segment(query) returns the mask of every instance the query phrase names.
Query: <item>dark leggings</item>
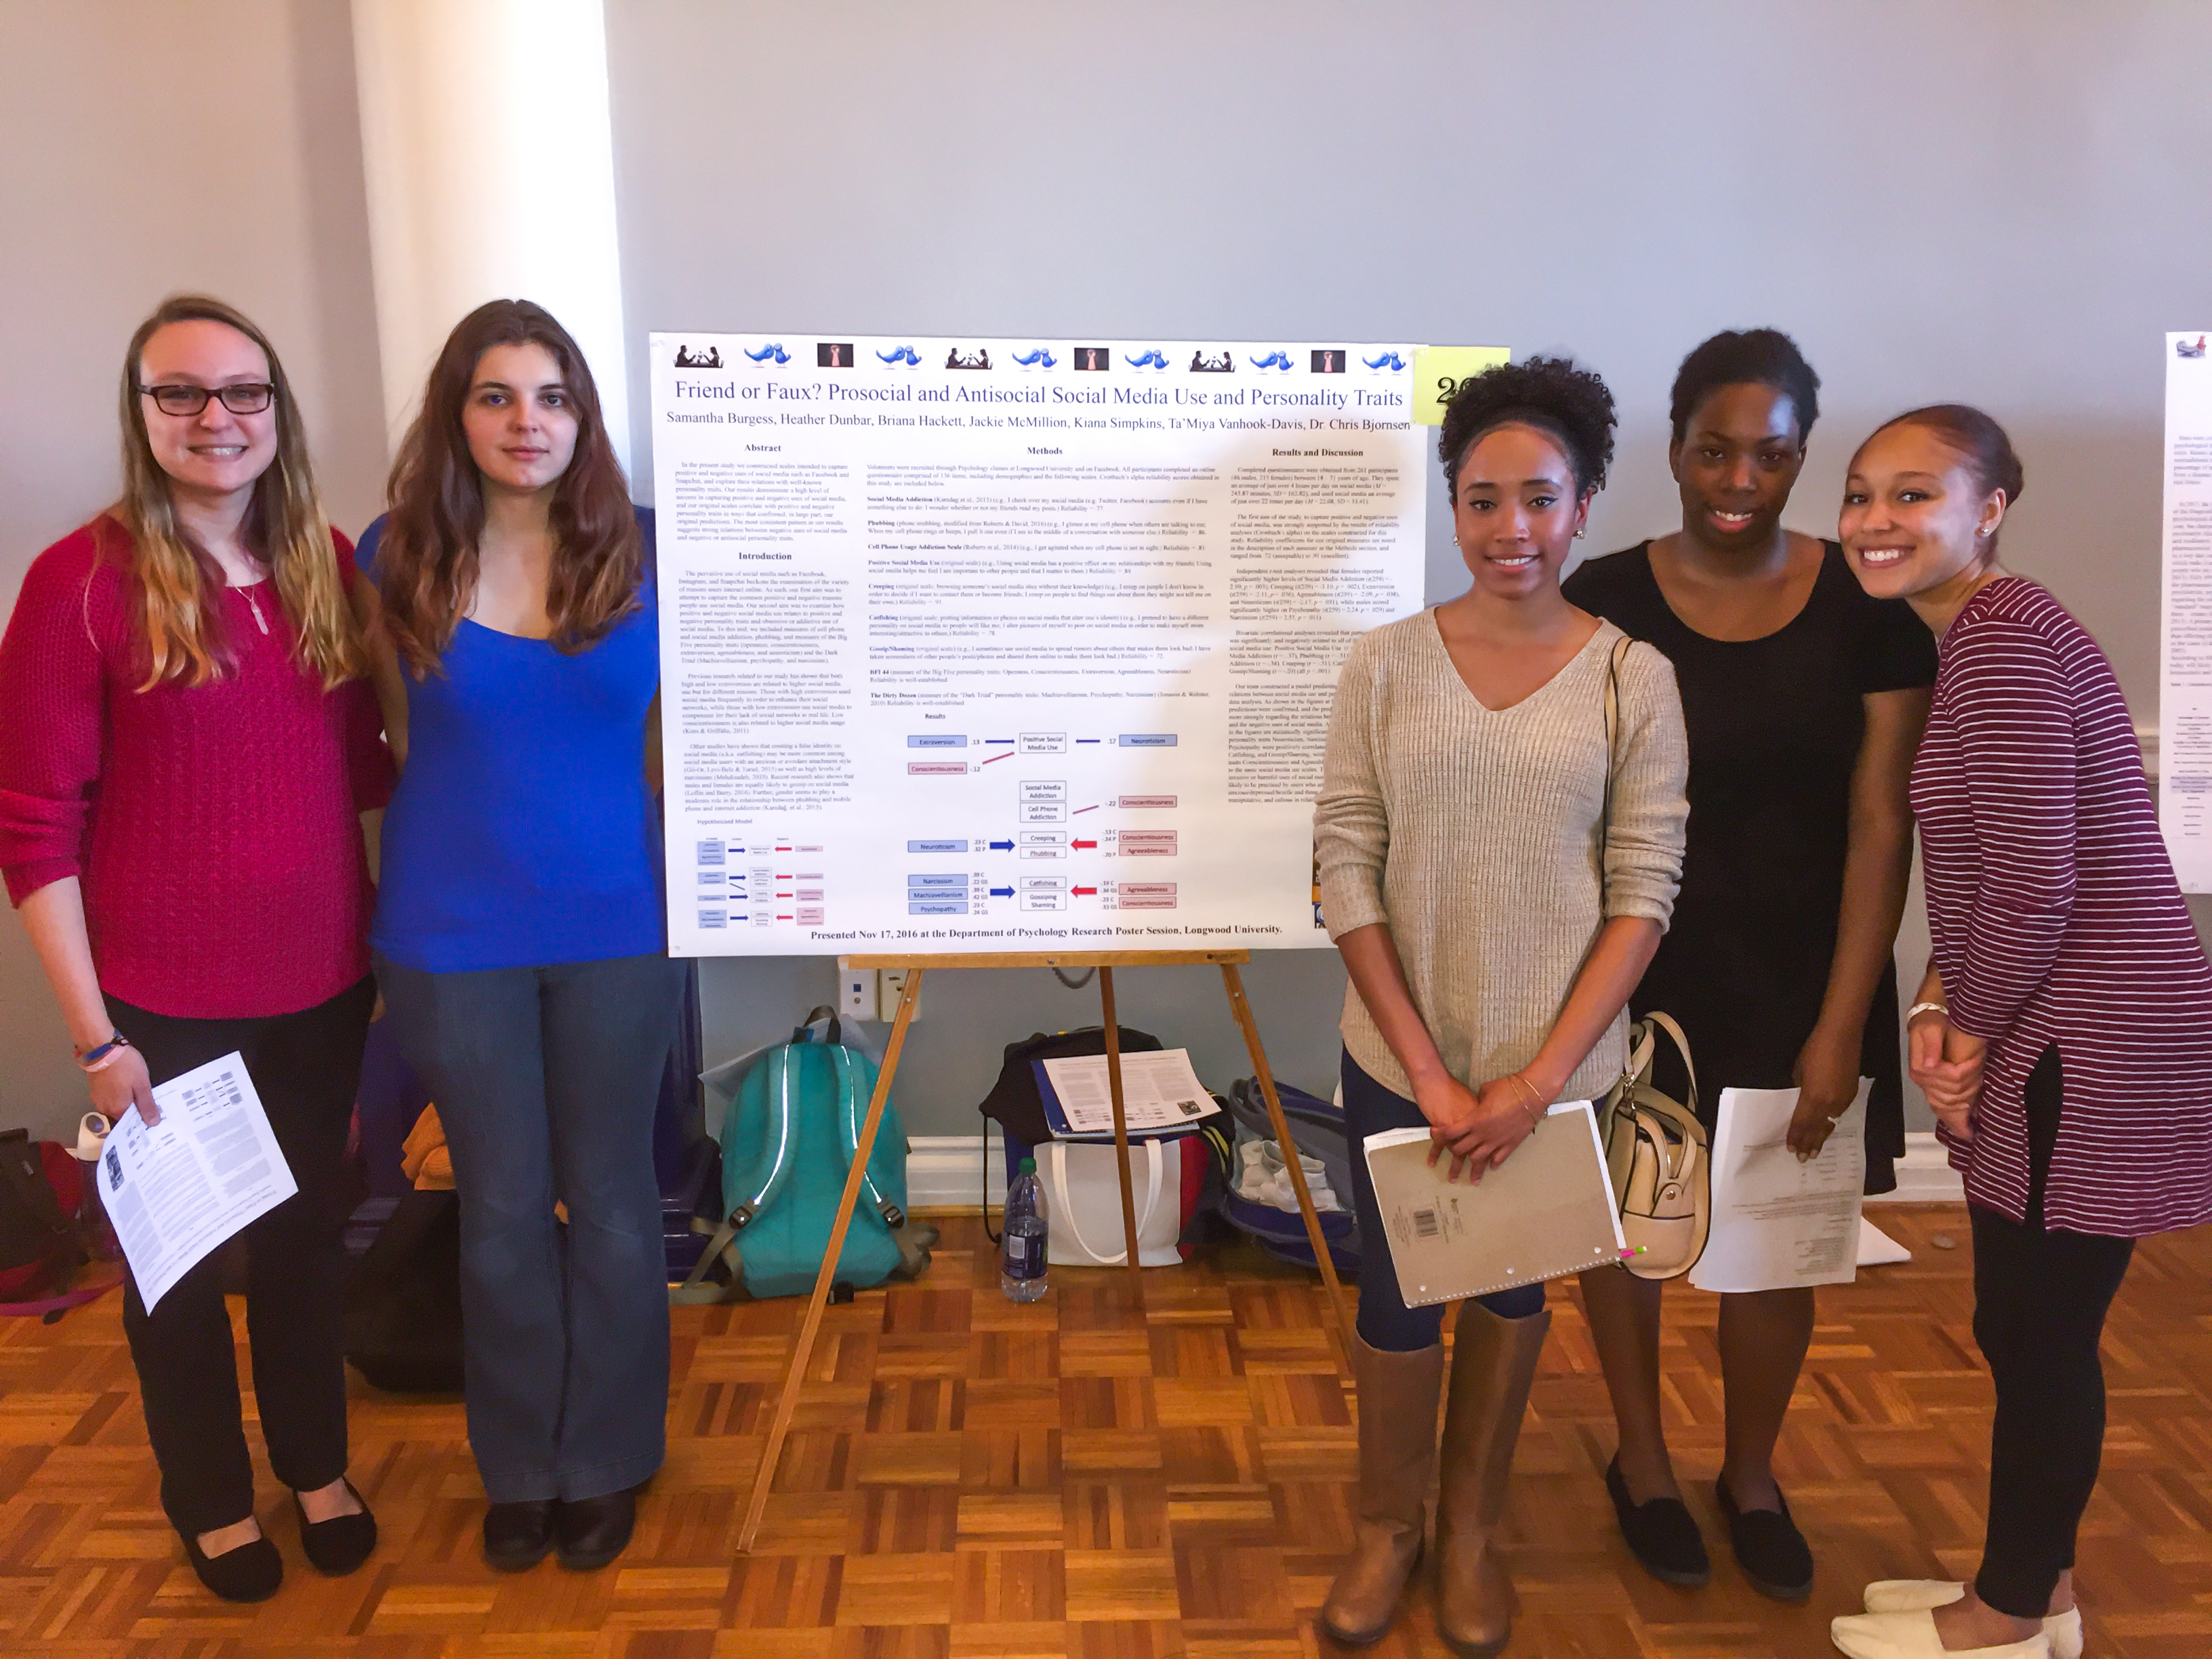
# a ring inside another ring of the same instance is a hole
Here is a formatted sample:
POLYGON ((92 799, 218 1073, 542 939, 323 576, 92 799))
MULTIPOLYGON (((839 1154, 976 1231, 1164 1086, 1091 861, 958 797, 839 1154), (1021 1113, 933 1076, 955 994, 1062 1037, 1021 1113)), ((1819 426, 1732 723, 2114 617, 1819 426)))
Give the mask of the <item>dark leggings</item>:
MULTIPOLYGON (((1408 1309, 1402 1299, 1385 1229, 1364 1154, 1364 1138, 1389 1130, 1427 1127, 1428 1121, 1414 1102, 1395 1093, 1365 1072, 1346 1051, 1341 1060, 1341 1076, 1355 1208, 1362 1252, 1357 1327, 1359 1338, 1371 1348, 1391 1352, 1412 1352, 1437 1345, 1441 1338, 1443 1304, 1408 1309)), ((1540 1282, 1474 1298, 1492 1313, 1503 1318, 1524 1318, 1542 1311, 1546 1297, 1540 1282)))
POLYGON ((2132 1240, 2044 1229, 2045 1185, 2059 1126, 2063 1097, 2062 1059, 2055 1045, 2041 1055, 2027 1084, 2025 1103, 2030 1150, 2030 1188, 2024 1224, 1978 1205, 1970 1210, 1975 1256, 1975 1338, 1991 1369, 1996 1391, 1985 1550, 1975 1588, 1985 1604, 2016 1618, 2043 1618, 2061 1574, 2074 1565, 2077 1526, 2097 1480, 2106 1414, 2099 1343, 2106 1313, 2130 1261, 2132 1240))
MULTIPOLYGON (((368 977, 333 999, 300 1012, 258 1018, 200 1019, 161 1015, 108 998, 113 1023, 141 1051, 156 1085, 238 1050, 300 1190, 244 1230, 247 1263, 246 1310, 258 1414, 276 1478, 296 1491, 313 1491, 334 1482, 347 1468, 346 1389, 341 1328, 343 1279, 342 1176, 353 1102, 375 988, 368 977)), ((222 1251, 210 1252, 147 1311, 134 1278, 126 1282, 122 1322, 136 1367, 165 1511, 179 1532, 192 1535, 237 1523, 253 1514, 253 1472, 244 1430, 232 1327, 222 1289, 222 1251)))

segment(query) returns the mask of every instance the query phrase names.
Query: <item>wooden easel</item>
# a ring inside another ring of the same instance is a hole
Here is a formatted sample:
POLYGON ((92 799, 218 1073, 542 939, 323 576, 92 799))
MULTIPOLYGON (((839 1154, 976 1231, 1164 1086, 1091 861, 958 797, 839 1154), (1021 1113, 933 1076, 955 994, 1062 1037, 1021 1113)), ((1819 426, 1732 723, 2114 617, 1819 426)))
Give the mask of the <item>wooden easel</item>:
POLYGON ((840 1200, 823 1263, 813 1287, 763 1451, 737 1547, 749 1553, 760 1526, 896 1070, 926 969, 1040 967, 1098 970, 1127 1271, 1139 1307, 1143 1292, 1126 1121, 1113 974, 1115 967, 1218 964, 1232 1012, 1243 1037, 1325 1285, 1340 1339, 1349 1345, 1353 1327, 1237 969, 1251 958, 1245 950, 1220 950, 928 955, 868 954, 842 957, 846 969, 905 969, 907 976, 885 1054, 840 1200))

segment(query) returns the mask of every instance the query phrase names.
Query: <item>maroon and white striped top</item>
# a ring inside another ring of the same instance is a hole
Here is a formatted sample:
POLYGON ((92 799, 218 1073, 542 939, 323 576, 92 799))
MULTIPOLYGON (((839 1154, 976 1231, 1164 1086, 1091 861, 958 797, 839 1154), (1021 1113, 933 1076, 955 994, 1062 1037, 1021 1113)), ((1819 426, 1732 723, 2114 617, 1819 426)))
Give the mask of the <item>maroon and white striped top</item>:
POLYGON ((2055 1042, 2063 1066, 2063 1114, 2045 1193, 2046 1226, 2130 1238, 2212 1220, 2212 972, 2172 872, 2124 701, 2107 660, 2090 635, 2039 585, 2005 576, 1976 592, 1943 636, 1930 720, 1911 775, 1935 954, 1954 1024, 1990 1043, 1972 1143, 1947 1141, 1970 1200, 2024 1220, 2030 1169, 2022 1091, 2037 1058, 2055 1042))

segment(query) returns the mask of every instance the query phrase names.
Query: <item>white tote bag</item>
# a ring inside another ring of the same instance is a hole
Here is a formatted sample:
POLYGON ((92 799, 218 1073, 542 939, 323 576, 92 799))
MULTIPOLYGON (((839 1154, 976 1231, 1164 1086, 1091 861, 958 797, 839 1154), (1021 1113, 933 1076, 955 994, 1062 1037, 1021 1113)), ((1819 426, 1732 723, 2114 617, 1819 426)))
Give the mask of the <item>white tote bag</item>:
MULTIPOLYGON (((1115 1152, 1112 1144, 1053 1141, 1038 1148, 1049 1231, 1048 1264, 1066 1267, 1124 1267, 1127 1259, 1115 1152)), ((1131 1145, 1132 1184, 1141 1267, 1170 1267, 1182 1263, 1177 1244, 1182 1229, 1182 1162, 1185 1143, 1197 1144, 1194 1136, 1167 1142, 1152 1138, 1131 1145)))

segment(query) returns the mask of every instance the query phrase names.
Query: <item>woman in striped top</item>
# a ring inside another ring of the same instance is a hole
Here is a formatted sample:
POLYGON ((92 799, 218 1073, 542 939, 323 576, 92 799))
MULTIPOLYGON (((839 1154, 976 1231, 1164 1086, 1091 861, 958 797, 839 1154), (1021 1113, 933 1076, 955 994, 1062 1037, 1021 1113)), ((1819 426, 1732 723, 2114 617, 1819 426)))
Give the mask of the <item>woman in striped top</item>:
POLYGON ((2002 428, 1979 410, 1947 404, 1899 416, 1862 446, 1848 478, 1839 532, 1856 575, 1876 598, 1905 597, 1940 639, 1941 665, 1911 792, 1921 838, 1934 955, 1910 1018, 1911 1063, 1966 1185, 1976 1254, 1976 1333, 1997 1391, 1985 1554, 1973 1584, 1893 1580, 1869 1588, 1866 1613, 1834 1621, 1836 1645, 1857 1658, 1964 1653, 2002 1659, 2078 1656, 2081 1632, 2071 1583, 2076 1527, 2096 1480, 2105 1418, 2098 1338, 2137 1237, 2212 1219, 2212 977, 2160 837, 2128 713, 2112 669, 2094 640, 2047 592, 1997 563, 1998 530, 2021 489, 2021 468, 2002 428))

